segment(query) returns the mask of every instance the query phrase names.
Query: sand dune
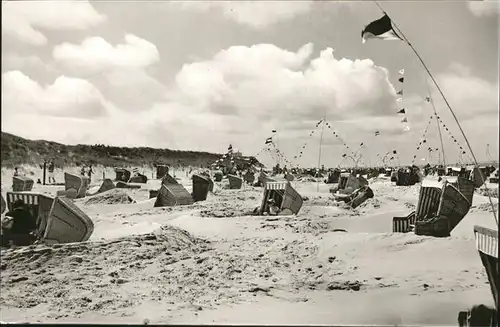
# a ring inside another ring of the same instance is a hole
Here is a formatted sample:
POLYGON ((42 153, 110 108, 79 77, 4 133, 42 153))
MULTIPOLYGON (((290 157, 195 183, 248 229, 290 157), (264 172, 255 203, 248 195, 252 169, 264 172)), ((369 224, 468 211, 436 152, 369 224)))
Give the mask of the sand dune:
MULTIPOLYGON (((392 233, 392 217, 406 214, 413 210, 417 202, 418 186, 396 187, 386 180, 380 179, 370 184, 376 196, 354 210, 335 204, 328 193, 329 185, 312 182, 292 182, 294 186, 307 200, 298 216, 258 217, 248 215, 261 201, 262 189, 246 186, 241 190, 229 190, 219 183, 205 201, 189 206, 166 208, 153 208, 154 199, 148 200, 148 190, 158 187, 160 182, 153 180, 140 190, 113 190, 96 196, 75 201, 94 220, 95 230, 89 243, 47 246, 2 251, 0 311, 3 321, 142 323, 147 318, 151 323, 350 324, 414 324, 455 325, 458 312, 475 304, 493 304, 486 275, 475 248, 472 226, 478 224, 490 226, 494 223, 486 197, 476 194, 473 208, 447 239, 392 233), (127 194, 136 202, 100 201, 114 194, 127 194)), ((62 187, 35 185, 36 190, 53 194, 62 187)), ((190 190, 192 184, 184 174, 179 174, 184 185, 190 190)), ((10 186, 2 184, 2 193, 10 186)), ((98 186, 100 181, 96 180, 92 186, 98 186)))

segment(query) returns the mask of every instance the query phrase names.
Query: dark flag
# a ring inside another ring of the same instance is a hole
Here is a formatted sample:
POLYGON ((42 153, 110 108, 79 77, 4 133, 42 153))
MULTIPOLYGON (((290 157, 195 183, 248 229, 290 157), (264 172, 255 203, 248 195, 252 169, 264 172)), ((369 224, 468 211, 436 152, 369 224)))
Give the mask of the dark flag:
POLYGON ((265 142, 266 145, 272 143, 272 138, 267 138, 265 142))
POLYGON ((425 100, 426 102, 430 102, 431 100, 431 98, 430 97, 426 97, 425 100))
POLYGON ((378 132, 377 130, 375 133, 375 136, 379 136, 380 134, 379 130, 378 132))
POLYGON ((404 77, 400 77, 399 79, 398 77, 398 81, 402 83, 404 82, 404 77))
POLYGON ((397 151, 395 150, 393 150, 393 154, 397 154, 397 151))
POLYGON ((392 21, 386 13, 383 17, 370 23, 363 29, 361 34, 362 38, 362 42, 365 43, 367 39, 376 38, 386 40, 402 40, 402 38, 397 34, 392 25, 392 21))
POLYGON ((272 133, 276 133, 277 131, 276 130, 272 130, 272 133))
POLYGON ((401 95, 402 97, 403 93, 403 89, 402 89, 396 93, 398 94, 396 95, 401 95))
POLYGON ((405 109, 404 108, 400 110, 396 113, 401 114, 405 114, 405 109))

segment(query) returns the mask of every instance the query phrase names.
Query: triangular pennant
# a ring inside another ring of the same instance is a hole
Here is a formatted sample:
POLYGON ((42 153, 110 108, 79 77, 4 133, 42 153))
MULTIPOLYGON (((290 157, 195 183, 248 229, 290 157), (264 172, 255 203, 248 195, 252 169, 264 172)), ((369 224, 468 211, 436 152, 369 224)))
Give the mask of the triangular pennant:
POLYGON ((400 110, 396 113, 401 114, 405 114, 405 109, 404 108, 400 110))
POLYGON ((400 69, 402 70, 399 70, 399 74, 402 75, 404 75, 404 69, 400 69))
POLYGON ((399 79, 398 77, 398 81, 401 83, 405 82, 404 81, 404 77, 400 77, 399 79))
POLYGON ((401 95, 402 97, 403 93, 403 89, 402 89, 396 93, 398 94, 396 95, 401 95))

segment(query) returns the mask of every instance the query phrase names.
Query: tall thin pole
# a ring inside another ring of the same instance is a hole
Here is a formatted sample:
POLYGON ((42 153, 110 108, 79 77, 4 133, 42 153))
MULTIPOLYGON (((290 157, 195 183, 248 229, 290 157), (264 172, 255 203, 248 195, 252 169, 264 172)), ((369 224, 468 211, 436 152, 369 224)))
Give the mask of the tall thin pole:
POLYGON ((443 156, 442 161, 443 159, 443 167, 446 167, 446 160, 444 146, 443 141, 442 134, 438 117, 436 109, 434 103, 433 98, 431 94, 430 88, 428 83, 426 83, 427 88, 430 102, 433 108, 434 114, 436 121, 436 123, 440 139, 442 156, 443 156))
MULTIPOLYGON (((317 169, 319 175, 320 169, 321 159, 322 149, 322 145, 324 129, 324 124, 325 126, 327 111, 325 106, 324 116, 323 120, 322 125, 320 136, 319 152, 318 159, 318 167, 317 169)), ((317 181, 317 190, 319 193, 319 178, 317 181)))
MULTIPOLYGON (((399 28, 397 24, 391 19, 392 23, 394 27, 398 33, 404 40, 413 51, 419 60, 433 82, 448 108, 452 115, 461 133, 465 140, 474 162, 475 167, 479 167, 477 159, 473 151, 469 141, 465 134, 459 121, 445 96, 440 87, 422 58, 405 35, 399 28)), ((491 198, 490 194, 489 189, 486 184, 485 179, 481 171, 479 169, 479 174, 487 194, 493 213, 497 226, 498 224, 498 220, 495 207, 491 198)), ((376 0, 374 1, 384 14, 388 14, 385 11, 376 0)))

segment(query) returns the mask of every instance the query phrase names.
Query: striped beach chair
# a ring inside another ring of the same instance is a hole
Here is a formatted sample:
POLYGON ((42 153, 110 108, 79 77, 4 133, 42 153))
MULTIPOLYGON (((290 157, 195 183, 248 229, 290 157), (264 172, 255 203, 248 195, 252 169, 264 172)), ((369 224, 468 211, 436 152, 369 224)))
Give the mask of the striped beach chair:
POLYGON ((38 235, 44 243, 50 244, 59 243, 63 243, 80 242, 88 240, 93 231, 94 226, 92 220, 68 198, 62 197, 53 197, 38 193, 12 192, 7 192, 7 205, 10 211, 14 202, 19 199, 23 200, 29 209, 32 216, 36 218, 37 231, 38 235))
POLYGON ((393 232, 402 233, 410 232, 414 227, 417 221, 423 221, 430 213, 437 213, 441 196, 441 184, 437 183, 423 183, 419 192, 419 197, 416 210, 405 217, 393 217, 393 232))
POLYGON ((289 182, 267 182, 265 186, 263 199, 259 211, 261 215, 268 211, 269 204, 268 200, 273 199, 277 205, 284 214, 298 214, 303 204, 303 200, 299 193, 291 186, 289 182))
POLYGON ((161 186, 155 202, 154 207, 174 206, 183 205, 190 205, 194 203, 194 201, 191 195, 181 184, 167 184, 169 185, 162 184, 161 186))
POLYGON ((243 182, 242 178, 238 177, 239 176, 228 174, 230 175, 227 175, 229 182, 230 189, 241 189, 243 182))
POLYGON ((33 187, 34 183, 35 182, 31 179, 25 176, 13 176, 13 181, 12 190, 15 192, 31 191, 33 187))
POLYGON ((416 235, 426 235, 440 237, 444 237, 449 236, 451 232, 465 216, 468 212, 471 206, 468 199, 459 191, 459 189, 450 183, 446 179, 442 182, 434 182, 434 185, 427 185, 424 182, 421 188, 419 201, 416 212, 415 231, 416 235))
POLYGON ((497 310, 498 310, 499 296, 500 273, 499 269, 498 250, 499 252, 498 243, 498 230, 494 230, 479 226, 474 226, 474 231, 476 243, 476 248, 478 251, 483 265, 487 273, 488 278, 491 290, 497 310))

